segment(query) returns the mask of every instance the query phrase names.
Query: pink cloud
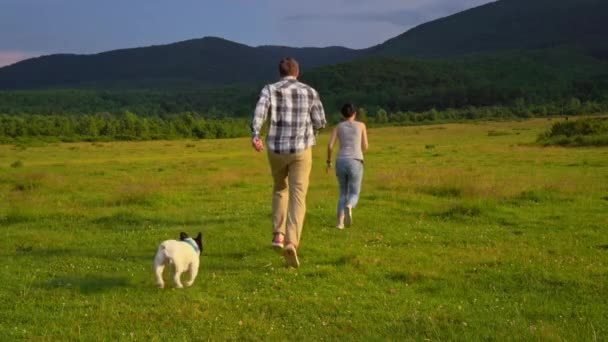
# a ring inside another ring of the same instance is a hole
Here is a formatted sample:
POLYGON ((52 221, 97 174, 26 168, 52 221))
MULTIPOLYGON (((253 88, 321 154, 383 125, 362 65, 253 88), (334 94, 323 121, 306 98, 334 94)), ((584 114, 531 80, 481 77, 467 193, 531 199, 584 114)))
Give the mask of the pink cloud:
POLYGON ((29 52, 19 51, 0 51, 0 67, 2 67, 10 65, 26 59, 39 56, 39 54, 29 52))

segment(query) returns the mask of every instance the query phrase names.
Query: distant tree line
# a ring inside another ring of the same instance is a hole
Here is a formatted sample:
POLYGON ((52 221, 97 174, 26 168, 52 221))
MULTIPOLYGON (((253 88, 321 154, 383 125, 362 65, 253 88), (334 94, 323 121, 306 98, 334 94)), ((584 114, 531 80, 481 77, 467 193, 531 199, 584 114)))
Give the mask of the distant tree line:
MULTIPOLYGON (((373 125, 410 124, 419 124, 439 122, 456 122, 472 120, 499 119, 521 119, 537 117, 564 116, 574 116, 582 114, 595 114, 608 113, 608 103, 601 103, 593 101, 582 102, 576 98, 572 98, 564 103, 552 103, 541 105, 526 104, 523 99, 518 99, 512 106, 492 106, 478 107, 470 106, 463 108, 450 108, 439 110, 434 108, 424 111, 402 111, 390 112, 380 107, 376 106, 369 108, 359 108, 358 118, 373 125)), ((339 118, 339 114, 332 114, 332 121, 337 122, 339 118)))
POLYGON ((181 138, 192 138, 199 139, 240 137, 249 134, 249 122, 244 119, 222 118, 204 118, 196 114, 188 112, 176 115, 143 117, 127 111, 120 114, 100 113, 92 115, 33 115, 29 114, 21 115, 0 115, 0 141, 4 143, 27 139, 74 141, 140 140, 172 139, 181 138))
MULTIPOLYGON (((249 126, 250 118, 210 117, 193 112, 188 112, 158 116, 142 116, 129 111, 118 113, 104 113, 77 115, 66 115, 0 114, 0 143, 8 143, 23 140, 99 141, 120 140, 148 140, 190 138, 199 139, 231 138, 248 136, 250 132, 249 126)), ((367 123, 371 126, 400 125, 458 122, 480 120, 500 120, 555 116, 573 116, 584 114, 608 113, 608 103, 601 103, 590 101, 583 102, 573 97, 565 104, 527 105, 524 100, 518 100, 511 106, 502 106, 470 107, 455 109, 451 108, 440 110, 434 108, 424 111, 402 111, 390 112, 379 106, 363 107, 358 108, 358 119, 367 123)), ((341 117, 338 112, 327 112, 330 125, 339 122, 341 117)))
POLYGON ((258 85, 236 85, 234 86, 202 87, 165 89, 55 89, 4 91, 0 91, 0 113, 14 115, 30 114, 43 115, 93 115, 99 113, 108 113, 119 114, 127 111, 135 113, 141 116, 162 116, 188 112, 194 112, 209 118, 246 117, 250 115, 259 92, 258 85))

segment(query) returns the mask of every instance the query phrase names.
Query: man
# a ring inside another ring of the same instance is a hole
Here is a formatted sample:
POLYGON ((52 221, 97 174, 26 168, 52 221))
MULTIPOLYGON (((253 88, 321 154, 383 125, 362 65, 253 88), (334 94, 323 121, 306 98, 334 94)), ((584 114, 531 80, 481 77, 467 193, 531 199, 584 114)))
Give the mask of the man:
POLYGON ((260 136, 262 127, 269 115, 269 131, 266 139, 268 157, 274 182, 273 193, 273 248, 284 248, 284 254, 287 264, 292 267, 299 267, 299 261, 297 253, 306 211, 306 199, 312 162, 312 146, 316 143, 315 135, 326 123, 324 110, 318 94, 312 87, 298 81, 299 67, 297 61, 291 58, 285 58, 279 62, 279 71, 281 78, 278 82, 267 85, 262 89, 255 111, 251 126, 252 132, 252 147, 260 153, 265 148, 260 136))

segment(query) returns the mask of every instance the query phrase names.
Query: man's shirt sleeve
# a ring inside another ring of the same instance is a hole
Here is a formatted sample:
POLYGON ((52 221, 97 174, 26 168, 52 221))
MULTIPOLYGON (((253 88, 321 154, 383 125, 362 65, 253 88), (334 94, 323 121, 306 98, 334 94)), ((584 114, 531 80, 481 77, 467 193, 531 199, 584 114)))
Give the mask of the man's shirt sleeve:
POLYGON ((313 102, 311 109, 311 119, 313 127, 316 132, 325 127, 326 121, 324 109, 318 93, 315 90, 315 94, 313 102))
POLYGON ((262 127, 267 118, 270 106, 270 94, 269 87, 265 86, 262 90, 258 101, 255 110, 253 118, 251 124, 252 137, 260 137, 262 127))

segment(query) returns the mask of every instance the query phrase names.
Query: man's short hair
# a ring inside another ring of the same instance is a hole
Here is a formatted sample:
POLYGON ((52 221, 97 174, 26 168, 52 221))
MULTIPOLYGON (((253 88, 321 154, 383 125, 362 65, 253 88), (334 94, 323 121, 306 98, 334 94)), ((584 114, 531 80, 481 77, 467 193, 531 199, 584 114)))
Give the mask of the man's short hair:
POLYGON ((295 59, 291 58, 283 58, 279 63, 279 72, 281 77, 290 76, 295 76, 299 74, 299 65, 297 61, 295 59))

